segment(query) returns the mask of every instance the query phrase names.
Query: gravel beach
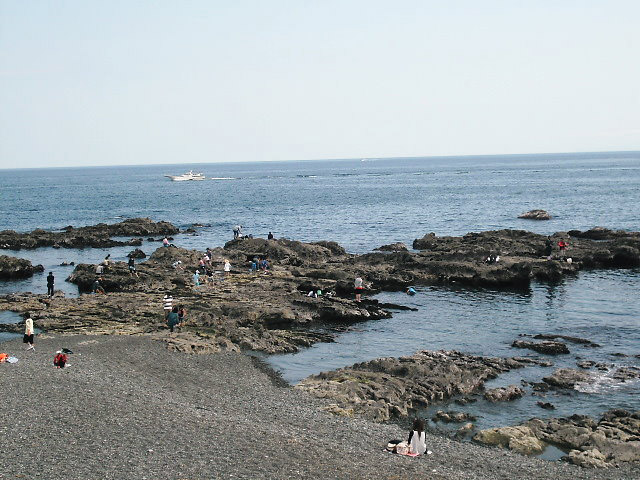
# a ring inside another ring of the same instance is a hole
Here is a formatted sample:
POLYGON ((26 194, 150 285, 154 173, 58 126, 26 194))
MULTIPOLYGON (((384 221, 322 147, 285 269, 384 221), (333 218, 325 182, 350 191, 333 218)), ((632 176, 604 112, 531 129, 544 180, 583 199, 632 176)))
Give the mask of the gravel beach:
POLYGON ((171 352, 148 336, 59 336, 43 335, 36 338, 36 353, 26 352, 18 339, 0 344, 0 350, 20 357, 18 364, 0 364, 0 393, 3 401, 0 411, 0 479, 171 479, 254 478, 276 479, 299 478, 374 479, 621 479, 640 478, 638 466, 604 470, 588 470, 561 462, 550 462, 428 434, 427 445, 434 454, 413 459, 383 452, 388 439, 404 438, 407 433, 394 424, 376 424, 357 418, 337 417, 320 409, 326 404, 279 382, 264 366, 250 356, 235 353, 193 355, 171 352), (68 368, 58 370, 51 365, 55 350, 63 347, 73 350, 68 368))

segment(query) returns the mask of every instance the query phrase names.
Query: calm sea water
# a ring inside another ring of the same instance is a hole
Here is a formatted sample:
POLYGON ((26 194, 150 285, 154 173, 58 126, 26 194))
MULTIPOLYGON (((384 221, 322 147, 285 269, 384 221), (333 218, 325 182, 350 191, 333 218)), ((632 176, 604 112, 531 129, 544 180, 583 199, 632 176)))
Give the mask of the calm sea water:
MULTIPOLYGON (((270 230, 277 236, 305 241, 336 240, 351 252, 362 253, 386 243, 401 241, 408 244, 429 232, 447 236, 500 228, 524 229, 544 233, 601 226, 640 231, 640 152, 611 153, 358 160, 21 170, 0 170, 0 228, 27 231, 34 228, 59 229, 67 225, 81 226, 139 216, 170 221, 183 228, 195 223, 207 224, 196 236, 177 236, 176 243, 190 249, 221 245, 230 238, 232 225, 242 223, 245 232, 264 237, 270 230), (218 179, 199 182, 170 182, 163 174, 178 174, 190 169, 218 179), (536 207, 548 210, 554 218, 546 223, 517 219, 518 214, 536 207)), ((413 299, 398 293, 382 293, 381 300, 414 305, 418 312, 399 312, 391 319, 358 324, 339 334, 336 343, 320 344, 296 354, 270 357, 268 361, 293 383, 310 374, 382 356, 407 355, 421 349, 456 349, 480 355, 524 355, 526 351, 513 351, 509 345, 519 334, 554 333, 585 337, 604 345, 600 350, 571 347, 572 354, 555 360, 558 366, 575 366, 576 356, 619 365, 639 365, 640 346, 640 271, 633 271, 586 272, 555 286, 535 284, 525 292, 441 288, 423 288, 413 299)), ((479 427, 502 424, 536 415, 543 416, 576 413, 597 414, 612 406, 640 409, 640 382, 618 384, 604 374, 593 389, 548 398, 558 409, 552 413, 535 407, 536 396, 503 405, 475 404, 468 408, 480 416, 479 427)), ((47 248, 34 251, 0 252, 30 259, 55 272, 58 287, 73 296, 75 287, 62 281, 74 268, 58 266, 62 261, 97 262, 108 253, 121 260, 132 248, 68 250, 47 248)), ((0 282, 0 293, 19 291, 46 292, 45 274, 18 282, 0 282)), ((518 382, 522 375, 536 381, 553 370, 535 367, 496 379, 495 385, 518 382)), ((144 243, 143 250, 149 253, 159 245, 144 243)), ((7 312, 0 321, 15 321, 7 312)))

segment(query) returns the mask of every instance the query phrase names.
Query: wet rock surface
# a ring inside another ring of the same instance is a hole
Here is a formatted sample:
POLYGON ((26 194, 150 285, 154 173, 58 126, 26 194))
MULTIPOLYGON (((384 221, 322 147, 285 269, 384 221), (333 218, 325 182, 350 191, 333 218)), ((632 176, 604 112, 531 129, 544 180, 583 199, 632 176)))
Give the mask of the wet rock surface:
POLYGON ((573 389, 577 383, 588 383, 592 378, 589 373, 579 370, 567 368, 562 368, 554 371, 552 375, 543 378, 543 381, 550 386, 563 389, 573 389))
POLYGON ((538 220, 549 220, 553 217, 546 211, 541 209, 536 209, 523 213, 517 217, 523 219, 538 220))
POLYGON ((480 391, 487 380, 494 378, 499 374, 526 365, 513 359, 477 357, 454 351, 421 351, 409 357, 391 358, 383 358, 308 377, 294 387, 308 392, 317 397, 329 399, 339 407, 345 409, 351 409, 354 413, 376 421, 384 421, 394 418, 406 417, 411 411, 444 401, 454 396, 471 394, 480 391))
POLYGON ((560 354, 566 354, 571 353, 565 343, 560 342, 550 341, 537 342, 533 342, 521 340, 517 340, 512 343, 512 347, 518 348, 529 349, 541 353, 553 355, 560 354))
POLYGON ((619 409, 607 411, 598 422, 587 416, 576 415, 566 418, 554 418, 545 420, 534 418, 518 426, 484 430, 473 438, 480 443, 505 447, 524 453, 537 453, 533 450, 523 449, 521 445, 541 445, 552 444, 569 452, 563 459, 572 463, 586 467, 614 467, 626 463, 640 461, 640 412, 631 412, 619 409))
POLYGON ((12 230, 0 231, 0 248, 16 250, 43 247, 70 248, 101 247, 99 248, 127 245, 140 246, 143 238, 137 238, 127 241, 114 240, 110 237, 142 237, 152 234, 169 235, 178 233, 180 229, 165 221, 155 222, 148 218, 133 218, 114 224, 106 224, 102 223, 97 225, 75 228, 69 225, 61 231, 55 232, 38 229, 28 233, 19 233, 12 230))
POLYGON ((31 277, 35 273, 43 272, 45 268, 41 265, 34 265, 28 260, 4 255, 0 255, 0 279, 18 279, 31 277))
POLYGON ((437 422, 441 421, 447 423, 462 423, 476 420, 476 417, 468 413, 464 412, 450 411, 446 411, 438 410, 432 418, 433 421, 437 422))
POLYGON ((493 389, 487 390, 484 394, 484 398, 490 402, 496 403, 494 402, 511 401, 520 398, 525 395, 525 391, 521 388, 515 385, 511 385, 507 387, 501 387, 493 389))

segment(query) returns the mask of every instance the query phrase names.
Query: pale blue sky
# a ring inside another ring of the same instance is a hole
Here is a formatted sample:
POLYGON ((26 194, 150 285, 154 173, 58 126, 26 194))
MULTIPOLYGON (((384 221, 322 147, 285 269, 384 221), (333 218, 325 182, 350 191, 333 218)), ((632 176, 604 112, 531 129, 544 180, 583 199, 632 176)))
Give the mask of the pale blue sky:
POLYGON ((640 150, 640 0, 377 1, 373 0, 271 1, 35 1, 0 0, 0 168, 21 167, 201 162, 623 150, 640 150))

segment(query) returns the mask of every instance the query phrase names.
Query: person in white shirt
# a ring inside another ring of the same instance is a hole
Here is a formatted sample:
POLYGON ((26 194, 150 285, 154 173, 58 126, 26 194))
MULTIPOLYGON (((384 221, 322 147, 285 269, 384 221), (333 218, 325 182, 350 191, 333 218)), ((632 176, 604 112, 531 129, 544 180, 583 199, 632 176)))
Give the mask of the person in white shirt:
POLYGON ((167 294, 165 294, 163 298, 164 319, 167 320, 169 314, 172 310, 173 303, 173 299, 171 295, 167 294))
POLYGON ((23 343, 28 344, 27 351, 31 350, 35 351, 34 342, 34 330, 33 321, 29 313, 26 313, 25 326, 25 331, 23 339, 23 343))
POLYGON ((409 445, 409 453, 414 454, 421 455, 425 453, 426 449, 426 438, 424 421, 420 419, 416 418, 413 424, 412 430, 409 435, 408 441, 409 445))
POLYGON ((361 300, 361 295, 363 291, 363 279, 359 276, 354 280, 355 296, 356 302, 360 302, 361 300))

